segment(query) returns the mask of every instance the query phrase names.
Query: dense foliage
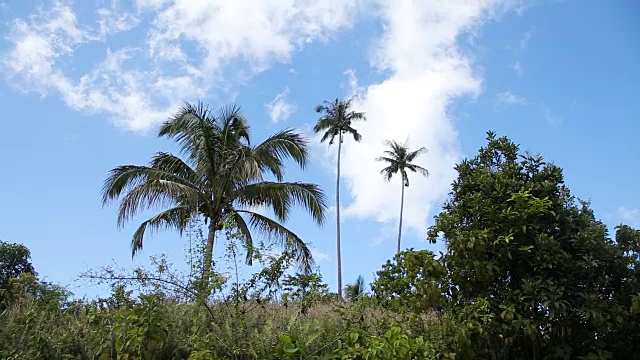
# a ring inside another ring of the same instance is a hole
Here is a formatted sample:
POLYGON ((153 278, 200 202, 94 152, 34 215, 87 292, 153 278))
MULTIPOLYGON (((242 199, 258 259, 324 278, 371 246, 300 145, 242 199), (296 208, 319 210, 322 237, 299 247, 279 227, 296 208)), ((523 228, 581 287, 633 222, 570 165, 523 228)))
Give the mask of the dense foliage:
POLYGON ((505 137, 499 138, 489 132, 487 147, 482 148, 475 158, 464 161, 456 167, 460 177, 453 183, 451 195, 429 232, 429 239, 435 241, 441 239, 446 243, 447 252, 437 260, 429 251, 403 253, 383 268, 374 287, 376 294, 390 305, 414 311, 448 314, 467 326, 473 351, 469 358, 535 359, 616 358, 632 358, 639 350, 640 318, 634 305, 640 296, 639 257, 640 233, 626 226, 618 226, 615 241, 609 238, 607 227, 596 219, 588 203, 575 200, 563 182, 562 170, 558 166, 547 163, 540 157, 520 153, 518 147, 505 137))
MULTIPOLYGON (((23 245, 19 244, 12 244, 0 240, 0 291, 7 289, 11 280, 18 277, 24 273, 29 273, 34 274, 35 272, 34 268, 31 262, 31 257, 29 249, 23 245)), ((0 292, 0 300, 2 299, 2 295, 0 292)))
MULTIPOLYGON (((0 359, 553 359, 633 359, 640 350, 640 231, 620 224, 612 240, 605 225, 596 218, 588 203, 575 199, 564 182, 561 168, 522 151, 508 139, 489 132, 487 145, 474 157, 457 165, 458 179, 427 237, 432 241, 443 241, 447 250, 439 255, 427 250, 403 250, 381 268, 368 293, 361 278, 349 286, 345 302, 329 292, 319 272, 291 273, 297 262, 295 248, 274 253, 271 242, 254 241, 249 247, 231 212, 223 224, 219 239, 227 244, 223 261, 212 268, 209 278, 210 295, 203 298, 194 286, 200 277, 198 265, 182 275, 162 258, 156 258, 152 269, 137 269, 132 273, 108 268, 85 274, 84 278, 110 283, 112 291, 108 297, 92 300, 72 300, 65 290, 40 281, 30 265, 28 250, 9 245, 2 254, 3 273, 11 276, 2 286, 4 311, 0 314, 0 359), (237 260, 248 256, 255 263, 252 268, 237 260)), ((207 254, 207 239, 195 218, 184 227, 198 241, 188 261, 200 265, 207 254)))

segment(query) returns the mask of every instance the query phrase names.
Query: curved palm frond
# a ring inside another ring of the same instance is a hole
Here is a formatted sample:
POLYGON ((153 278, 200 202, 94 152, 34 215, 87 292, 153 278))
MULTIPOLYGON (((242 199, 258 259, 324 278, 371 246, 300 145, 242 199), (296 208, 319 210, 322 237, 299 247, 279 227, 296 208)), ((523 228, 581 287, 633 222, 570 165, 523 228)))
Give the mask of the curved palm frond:
POLYGON ((315 111, 318 113, 325 113, 328 115, 335 115, 336 110, 337 110, 340 103, 340 99, 337 98, 332 102, 325 100, 324 100, 322 104, 316 106, 315 111))
POLYGON ((131 189, 122 197, 119 208, 117 224, 121 227, 132 217, 142 209, 147 208, 153 208, 169 206, 177 204, 190 208, 192 211, 196 211, 203 202, 203 195, 197 190, 181 184, 163 180, 150 180, 131 189))
POLYGON ((243 236, 244 244, 247 251, 245 262, 248 265, 252 265, 253 256, 254 252, 253 244, 253 240, 250 229, 244 219, 238 214, 233 214, 233 220, 238 229, 243 236))
POLYGON ((270 240, 276 240, 283 249, 293 252, 299 270, 310 274, 315 263, 310 250, 304 242, 296 234, 277 222, 263 215, 247 210, 237 210, 238 213, 247 214, 250 226, 264 235, 270 240))
POLYGON ((182 154, 186 155, 191 162, 195 165, 196 172, 207 174, 207 182, 211 182, 215 178, 218 156, 222 147, 220 136, 221 129, 212 111, 200 101, 197 105, 186 103, 174 116, 163 123, 160 128, 158 137, 165 136, 175 141, 180 147, 182 154))
POLYGON ((194 187, 201 185, 200 182, 201 178, 207 174, 198 174, 187 164, 183 160, 172 154, 163 152, 157 152, 152 158, 150 162, 150 168, 157 169, 172 174, 186 181, 194 187))
POLYGON ((220 131, 221 139, 224 144, 233 146, 243 140, 248 144, 250 143, 250 135, 249 137, 250 127, 239 106, 234 104, 230 105, 222 106, 219 110, 217 119, 221 127, 220 131))
POLYGON ((132 258, 143 246, 143 242, 145 233, 162 229, 172 228, 177 229, 181 235, 186 228, 192 214, 190 210, 187 206, 176 206, 158 214, 141 224, 134 234, 131 244, 132 252, 132 258))
POLYGON ((325 115, 320 118, 314 126, 313 130, 317 133, 331 128, 335 125, 334 124, 333 118, 329 115, 325 115))
POLYGON ((422 167, 418 165, 413 164, 409 164, 406 168, 411 171, 415 173, 418 173, 425 177, 429 176, 429 171, 425 168, 422 167))
POLYGON ((410 152, 406 155, 406 158, 407 162, 411 162, 412 161, 418 156, 424 154, 426 154, 428 150, 424 147, 422 147, 414 151, 410 152))
POLYGON ((382 169, 380 173, 384 176, 385 181, 390 181, 394 175, 398 172, 398 168, 395 166, 391 165, 382 169))
POLYGON ((280 221, 286 221, 293 206, 300 206, 307 210, 318 224, 323 224, 326 216, 325 212, 327 207, 325 195, 318 185, 298 182, 259 182, 242 187, 234 194, 233 198, 237 201, 239 205, 248 206, 257 206, 264 205, 269 206, 280 221))
POLYGON ((362 140, 362 136, 361 135, 357 130, 350 126, 346 126, 344 132, 353 136, 353 138, 356 142, 360 142, 362 140))
POLYGON ((268 170, 275 176, 278 181, 282 180, 284 175, 283 166, 283 160, 292 159, 303 169, 306 167, 309 157, 307 148, 308 144, 308 140, 301 134, 295 132, 291 129, 286 129, 271 136, 254 148, 252 154, 259 167, 264 170, 268 170))
MULTIPOLYGON (((352 111, 350 112, 348 112, 345 117, 349 120, 349 123, 351 123, 355 121, 366 120, 366 118, 364 112, 360 112, 352 111)), ((351 106, 351 102, 348 103, 350 104, 346 107, 348 108, 351 106)))
POLYGON ((175 183, 190 188, 197 191, 196 184, 191 183, 186 179, 176 174, 167 171, 146 166, 124 165, 112 169, 103 184, 102 193, 103 206, 121 196, 121 194, 149 181, 162 181, 175 183))

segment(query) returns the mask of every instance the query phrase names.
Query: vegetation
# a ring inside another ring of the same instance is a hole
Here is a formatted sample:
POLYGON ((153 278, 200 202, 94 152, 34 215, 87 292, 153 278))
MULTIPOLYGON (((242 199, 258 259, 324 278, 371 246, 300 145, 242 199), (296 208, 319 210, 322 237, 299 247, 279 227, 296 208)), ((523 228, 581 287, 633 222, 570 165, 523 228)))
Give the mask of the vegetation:
POLYGON ((223 107, 216 115, 201 103, 197 105, 186 104, 179 112, 160 127, 159 136, 165 136, 177 142, 186 161, 168 153, 160 152, 155 155, 148 166, 125 165, 112 169, 103 187, 103 202, 107 203, 122 196, 117 223, 121 225, 143 208, 162 207, 166 209, 140 225, 132 240, 132 251, 134 255, 143 245, 144 234, 148 231, 164 228, 174 228, 182 233, 193 217, 200 216, 209 224, 203 267, 203 278, 208 281, 212 263, 212 253, 216 232, 222 230, 224 222, 230 220, 243 235, 240 239, 248 250, 246 262, 251 263, 252 258, 253 240, 250 227, 268 237, 273 237, 281 242, 284 248, 294 250, 298 264, 305 271, 310 271, 313 265, 311 253, 304 242, 291 231, 279 223, 253 210, 252 207, 269 206, 279 221, 285 221, 291 211, 291 207, 297 205, 304 207, 320 225, 324 220, 326 207, 324 194, 317 185, 297 182, 283 182, 284 172, 283 160, 292 159, 304 169, 308 159, 307 142, 303 136, 291 130, 285 130, 277 133, 257 145, 252 145, 249 125, 236 106, 223 107), (272 175, 278 181, 265 181, 265 175, 272 175))
MULTIPOLYGON (((322 220, 325 207, 322 191, 315 185, 283 182, 284 159, 291 158, 303 166, 306 158, 306 141, 292 130, 281 131, 256 147, 250 141, 248 125, 235 108, 226 108, 215 116, 202 106, 187 106, 161 128, 160 135, 171 137, 181 145, 186 161, 165 153, 156 154, 149 166, 125 166, 113 169, 103 192, 105 201, 121 197, 119 224, 141 208, 160 206, 166 210, 141 225, 132 242, 134 252, 140 248, 146 229, 177 228, 192 245, 187 253, 188 270, 180 272, 162 257, 152 258, 152 266, 128 272, 113 268, 96 269, 81 276, 89 281, 110 284, 111 295, 93 300, 73 300, 66 290, 37 278, 27 247, 0 242, 0 359, 529 359, 633 359, 640 350, 640 231, 619 224, 612 239, 606 226, 596 218, 588 203, 574 198, 564 182, 561 168, 522 151, 511 140, 488 132, 487 143, 476 156, 455 166, 458 174, 449 197, 426 237, 432 242, 441 241, 447 246, 444 253, 410 249, 398 253, 380 269, 368 292, 363 277, 346 287, 347 301, 329 291, 319 272, 314 270, 304 242, 279 223, 245 209, 267 204, 279 220, 285 220, 291 205, 303 205, 318 222, 322 220), (214 239, 225 243, 224 261, 212 262, 211 245, 214 239), (276 235, 280 242, 252 235, 244 224, 253 226, 263 235, 276 235)), ((411 152, 405 146, 405 167, 390 168, 388 176, 400 172, 405 188, 407 166, 422 150, 411 152)))
POLYGON ((34 268, 30 260, 30 252, 28 248, 23 245, 7 243, 0 240, 0 309, 2 309, 2 305, 6 302, 6 290, 9 286, 11 281, 23 274, 35 274, 34 268))
POLYGON ((397 244, 397 253, 400 253, 401 247, 402 220, 403 216, 404 199, 405 187, 409 187, 409 182, 407 170, 416 173, 416 172, 424 176, 429 176, 428 170, 418 165, 412 163, 419 155, 426 153, 427 149, 422 147, 414 151, 409 150, 406 143, 403 145, 395 141, 385 141, 390 150, 384 151, 384 156, 376 158, 377 161, 386 162, 387 166, 380 171, 386 181, 390 181, 393 176, 398 173, 402 176, 401 187, 401 201, 399 221, 398 239, 397 244))
POLYGON ((342 270, 340 228, 340 164, 342 145, 344 140, 343 135, 347 134, 352 135, 355 142, 360 142, 362 138, 361 134, 351 125, 355 121, 366 119, 364 113, 353 111, 352 108, 354 97, 347 100, 336 99, 332 102, 324 101, 324 103, 316 107, 316 112, 322 114, 313 129, 317 133, 324 132, 320 142, 329 141, 329 145, 333 144, 337 136, 338 140, 336 190, 336 238, 337 254, 338 294, 342 299, 342 270))
POLYGON ((347 299, 351 301, 357 301, 361 297, 366 295, 366 286, 365 282, 364 277, 360 275, 353 284, 347 285, 345 288, 345 294, 347 299))

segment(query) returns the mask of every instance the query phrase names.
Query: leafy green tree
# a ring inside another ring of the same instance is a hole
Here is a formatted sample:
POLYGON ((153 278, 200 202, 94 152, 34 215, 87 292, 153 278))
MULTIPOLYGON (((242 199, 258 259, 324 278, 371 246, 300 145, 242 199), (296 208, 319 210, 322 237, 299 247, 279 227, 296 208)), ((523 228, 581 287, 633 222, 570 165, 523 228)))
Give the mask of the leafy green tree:
POLYGON ((352 125, 354 121, 366 120, 365 116, 363 112, 357 112, 352 110, 354 96, 347 100, 336 99, 332 102, 326 101, 316 107, 315 112, 322 114, 314 127, 316 133, 324 132, 320 142, 329 141, 329 145, 333 144, 337 136, 338 140, 337 168, 336 185, 336 232, 338 287, 338 294, 342 299, 342 277, 341 254, 340 223, 340 165, 342 144, 344 139, 343 135, 351 135, 356 142, 360 142, 362 137, 352 125))
POLYGON ((442 310, 446 302, 446 269, 441 260, 436 259, 433 252, 426 250, 414 251, 410 249, 396 254, 393 261, 388 261, 378 273, 376 279, 372 285, 372 290, 375 297, 390 309, 397 310, 408 310, 418 313, 423 313, 442 310))
POLYGON ((411 163, 420 155, 426 153, 427 149, 422 147, 414 151, 409 150, 407 144, 401 144, 395 141, 390 141, 386 140, 384 144, 388 146, 389 150, 384 151, 384 156, 378 158, 375 160, 389 164, 380 171, 386 181, 390 181, 393 176, 398 173, 402 176, 401 188, 401 204, 399 222, 397 249, 398 254, 401 250, 401 237, 404 199, 405 187, 409 187, 409 182, 407 170, 416 173, 416 172, 424 176, 429 176, 428 170, 418 165, 411 163))
POLYGON ((518 146, 505 137, 498 137, 490 131, 487 143, 474 158, 462 161, 456 168, 458 175, 449 198, 429 232, 429 240, 443 239, 448 248, 443 260, 447 267, 449 307, 473 332, 472 340, 476 358, 513 359, 581 359, 632 358, 639 352, 638 331, 640 324, 637 315, 633 313, 633 302, 640 290, 637 273, 639 235, 629 227, 618 227, 616 243, 609 238, 607 227, 596 219, 588 203, 576 200, 565 185, 561 168, 544 161, 542 157, 520 152, 518 146))
POLYGON ((184 159, 170 153, 158 152, 147 166, 125 165, 114 168, 105 181, 102 193, 104 205, 121 197, 117 224, 122 225, 143 209, 161 207, 163 211, 142 223, 134 234, 131 244, 133 256, 142 248, 145 233, 169 227, 183 232, 192 218, 202 216, 208 226, 202 278, 208 279, 211 270, 213 245, 217 232, 223 229, 223 225, 229 217, 244 236, 248 264, 252 258, 252 235, 250 228, 278 241, 286 249, 295 252, 297 262, 303 270, 309 271, 314 263, 307 245, 295 234, 279 222, 287 220, 293 206, 300 206, 307 210, 318 224, 324 223, 326 209, 325 196, 318 185, 298 182, 284 182, 284 160, 292 159, 303 169, 308 162, 307 141, 302 135, 291 130, 280 131, 255 146, 251 141, 250 127, 237 106, 222 107, 216 114, 201 103, 194 105, 188 103, 160 127, 159 136, 174 140, 179 146, 184 159), (277 221, 251 210, 258 206, 267 206, 272 210, 277 221), (267 175, 273 176, 276 181, 264 180, 267 175))
MULTIPOLYGON (((30 250, 22 244, 16 244, 5 242, 0 240, 0 290, 7 290, 11 279, 20 277, 21 274, 26 273, 36 274, 34 268, 31 262, 30 250)), ((2 295, 0 295, 0 299, 2 299, 2 295)))
POLYGON ((288 275, 282 280, 283 300, 287 307, 290 301, 299 303, 301 312, 303 314, 307 312, 309 308, 315 304, 328 300, 330 296, 327 284, 323 282, 321 274, 318 272, 309 274, 299 273, 292 275, 288 275))

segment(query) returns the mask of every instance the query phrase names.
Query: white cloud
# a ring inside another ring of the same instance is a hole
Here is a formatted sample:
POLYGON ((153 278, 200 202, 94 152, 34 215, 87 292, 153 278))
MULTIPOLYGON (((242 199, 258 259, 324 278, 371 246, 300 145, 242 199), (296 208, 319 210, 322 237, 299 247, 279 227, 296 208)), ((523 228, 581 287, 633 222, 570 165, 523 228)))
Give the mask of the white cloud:
POLYGON ((552 113, 550 109, 546 107, 545 106, 544 112, 545 110, 545 117, 548 124, 555 127, 556 126, 560 125, 564 120, 564 119, 556 114, 552 113))
POLYGON ((252 1, 136 0, 136 8, 128 12, 115 6, 98 9, 96 23, 80 24, 69 1, 57 1, 52 8, 40 9, 30 17, 13 21, 8 39, 13 45, 0 59, 10 83, 23 91, 36 91, 42 95, 57 94, 73 109, 91 113, 106 114, 116 123, 129 130, 146 131, 162 121, 184 101, 231 90, 229 84, 247 78, 277 62, 288 62, 292 54, 308 42, 325 39, 338 30, 351 26, 357 17, 358 0, 341 1, 325 0, 310 3, 304 0, 287 0, 256 3, 252 1), (144 42, 127 43, 118 48, 104 50, 104 44, 113 34, 131 30, 140 23, 140 18, 150 18, 151 28, 144 28, 144 42), (78 63, 85 69, 89 59, 77 49, 85 47, 93 54, 104 54, 104 58, 89 64, 89 69, 77 74, 67 65, 78 63), (222 76, 232 73, 231 80, 222 76), (232 66, 235 71, 223 71, 232 66))
POLYGON ((351 25, 357 4, 355 0, 337 2, 332 0, 315 1, 289 0, 256 2, 248 0, 240 0, 231 2, 223 0, 211 1, 175 0, 170 2, 165 0, 152 4, 153 8, 159 10, 149 35, 149 49, 152 56, 170 60, 179 59, 207 72, 215 72, 232 60, 244 60, 251 66, 250 72, 264 70, 274 61, 285 62, 289 60, 292 52, 306 43, 319 38, 324 38, 332 32, 351 25), (189 44, 194 44, 206 54, 192 62, 186 54, 189 44))
POLYGON ((296 110, 296 106, 288 101, 287 97, 289 93, 289 88, 285 88, 282 92, 277 95, 274 99, 265 105, 267 111, 272 121, 275 123, 288 119, 292 113, 296 110))
POLYGON ((103 39, 110 35, 131 30, 139 24, 139 18, 134 14, 124 11, 118 7, 116 2, 113 2, 111 8, 102 8, 97 10, 98 18, 98 39, 103 39))
POLYGON ((627 224, 635 228, 640 228, 640 209, 631 209, 621 206, 618 210, 618 214, 623 221, 629 223, 627 224))
POLYGON ((329 261, 330 259, 329 255, 328 254, 317 249, 311 249, 311 253, 316 263, 325 262, 329 261))
POLYGON ((519 49, 521 50, 525 50, 528 46, 528 44, 531 39, 532 35, 530 31, 527 31, 520 40, 519 43, 519 49))
POLYGON ((365 88, 359 86, 358 81, 356 75, 356 71, 353 69, 348 69, 342 73, 347 76, 347 83, 342 85, 343 89, 346 85, 348 88, 349 93, 353 95, 360 96, 364 94, 365 88))
POLYGON ((503 104, 508 105, 527 105, 529 101, 525 98, 514 94, 510 91, 506 91, 497 94, 498 101, 503 104))
POLYGON ((516 61, 512 66, 512 68, 515 72, 517 75, 521 77, 524 73, 524 70, 520 62, 521 61, 516 61))
POLYGON ((463 96, 477 96, 482 89, 482 80, 471 66, 471 61, 457 45, 457 39, 463 32, 472 31, 492 16, 505 10, 504 4, 463 0, 459 1, 394 1, 381 7, 385 31, 378 44, 372 64, 389 75, 385 81, 368 86, 355 107, 366 112, 367 121, 356 125, 364 138, 359 145, 350 140, 345 143, 342 173, 353 198, 346 206, 345 216, 360 218, 373 218, 384 223, 394 223, 398 220, 400 200, 400 179, 396 178, 386 184, 379 172, 382 165, 374 160, 384 149, 383 140, 390 139, 403 141, 409 136, 412 147, 425 146, 430 151, 416 162, 429 170, 432 175, 427 179, 414 175, 406 193, 404 219, 405 229, 417 231, 420 237, 424 235, 434 205, 445 197, 455 176, 454 165, 461 157, 456 132, 453 125, 449 106, 453 100, 463 96))

